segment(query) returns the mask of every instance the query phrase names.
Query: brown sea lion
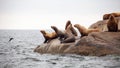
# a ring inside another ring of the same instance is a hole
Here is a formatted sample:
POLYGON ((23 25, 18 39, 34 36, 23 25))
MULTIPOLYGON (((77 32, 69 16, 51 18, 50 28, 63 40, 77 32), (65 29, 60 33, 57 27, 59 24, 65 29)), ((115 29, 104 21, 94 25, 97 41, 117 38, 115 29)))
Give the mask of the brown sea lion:
POLYGON ((115 16, 113 17, 120 17, 120 12, 117 12, 115 13, 104 14, 103 16, 103 20, 105 20, 110 19, 108 18, 112 15, 111 14, 115 16))
POLYGON ((76 41, 75 40, 75 38, 70 29, 71 29, 71 25, 68 25, 68 26, 64 32, 60 31, 57 27, 53 26, 50 27, 56 32, 56 33, 60 39, 61 43, 68 43, 76 41))
POLYGON ((109 32, 117 32, 118 30, 118 23, 117 19, 114 18, 116 17, 112 14, 111 14, 107 23, 107 27, 109 32))
MULTIPOLYGON (((79 36, 78 35, 76 31, 73 27, 70 28, 72 32, 75 36, 79 36)), ((65 31, 69 25, 72 25, 70 20, 69 20, 66 22, 65 31)))
POLYGON ((65 27, 65 31, 67 28, 71 23, 71 21, 69 19, 66 23, 65 27))
POLYGON ((98 29, 88 29, 83 26, 82 26, 79 24, 75 24, 74 27, 76 27, 80 33, 81 35, 81 37, 86 36, 90 33, 93 32, 100 32, 100 30, 98 29))
POLYGON ((61 41, 66 37, 65 32, 64 32, 60 30, 55 26, 51 26, 51 27, 56 33, 58 37, 61 41))
POLYGON ((44 37, 45 39, 44 43, 51 41, 53 39, 57 38, 57 36, 56 32, 48 33, 44 31, 46 30, 40 30, 40 31, 44 37))
POLYGON ((64 43, 68 43, 75 42, 75 35, 73 34, 71 29, 73 28, 72 25, 73 24, 69 24, 65 31, 66 37, 65 35, 65 39, 61 42, 64 43))

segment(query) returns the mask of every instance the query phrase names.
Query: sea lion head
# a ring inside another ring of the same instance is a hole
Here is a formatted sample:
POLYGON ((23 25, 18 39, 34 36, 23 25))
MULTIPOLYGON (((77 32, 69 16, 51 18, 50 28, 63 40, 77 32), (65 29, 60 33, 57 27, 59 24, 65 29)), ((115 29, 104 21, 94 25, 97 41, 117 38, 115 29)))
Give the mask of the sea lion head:
POLYGON ((66 22, 65 31, 67 28, 71 23, 71 21, 69 20, 66 22))
POLYGON ((69 24, 67 28, 65 29, 71 29, 72 28, 72 24, 69 24))
POLYGON ((69 25, 70 23, 71 25, 71 21, 69 20, 65 23, 69 25))
POLYGON ((52 29, 55 30, 58 28, 55 26, 51 26, 52 29))
POLYGON ((75 24, 74 27, 79 28, 80 25, 79 24, 75 24))
POLYGON ((83 26, 80 25, 80 24, 76 24, 73 26, 79 29, 88 30, 83 26))
POLYGON ((55 26, 51 26, 52 29, 57 33, 59 31, 57 27, 55 26))
POLYGON ((114 20, 114 18, 115 18, 113 14, 111 14, 109 18, 110 20, 114 20))
POLYGON ((103 20, 105 20, 109 19, 110 15, 111 14, 104 14, 103 16, 103 20))
POLYGON ((68 34, 72 33, 71 28, 72 30, 72 25, 71 24, 69 25, 68 26, 66 29, 65 33, 69 33, 68 34))
POLYGON ((111 22, 117 23, 118 21, 118 20, 114 18, 116 17, 112 14, 111 14, 108 21, 111 22))
POLYGON ((45 30, 41 30, 39 31, 43 34, 46 34, 45 30))

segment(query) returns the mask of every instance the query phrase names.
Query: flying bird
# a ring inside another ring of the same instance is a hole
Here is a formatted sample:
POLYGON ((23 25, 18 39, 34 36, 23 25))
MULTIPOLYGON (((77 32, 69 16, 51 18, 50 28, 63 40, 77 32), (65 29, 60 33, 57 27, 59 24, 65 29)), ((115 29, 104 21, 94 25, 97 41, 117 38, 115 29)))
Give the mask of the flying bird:
POLYGON ((9 42, 14 39, 15 38, 11 38, 10 37, 9 42))

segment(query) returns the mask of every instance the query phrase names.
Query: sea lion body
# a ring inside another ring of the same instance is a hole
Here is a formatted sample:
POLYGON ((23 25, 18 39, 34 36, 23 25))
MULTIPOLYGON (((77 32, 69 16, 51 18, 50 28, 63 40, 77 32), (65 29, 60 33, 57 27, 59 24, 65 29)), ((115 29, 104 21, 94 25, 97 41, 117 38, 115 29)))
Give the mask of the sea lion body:
POLYGON ((64 38, 66 39, 61 42, 65 43, 75 42, 75 36, 72 32, 71 30, 72 28, 72 24, 68 25, 68 26, 65 31, 66 38, 64 38))
MULTIPOLYGON (((73 35, 78 36, 78 35, 75 29, 71 26, 71 28, 70 29, 73 35)), ((72 25, 71 21, 69 20, 66 22, 65 31, 69 25, 72 25)))
POLYGON ((93 32, 100 32, 100 30, 98 29, 88 29, 83 26, 79 25, 80 24, 75 24, 74 27, 76 27, 80 33, 81 35, 81 37, 86 36, 90 33, 93 32))
POLYGON ((118 21, 116 20, 114 15, 112 14, 111 14, 107 23, 108 32, 117 32, 118 30, 118 21))
POLYGON ((70 29, 71 25, 68 25, 68 26, 64 32, 60 31, 57 27, 53 26, 50 27, 55 31, 58 36, 59 37, 60 37, 61 44, 62 43, 74 42, 75 41, 74 37, 75 38, 70 29))
POLYGON ((56 32, 57 36, 61 41, 66 37, 65 33, 60 30, 55 26, 51 26, 52 29, 56 32))
POLYGON ((57 38, 57 34, 55 32, 49 33, 45 32, 45 30, 41 30, 40 32, 42 33, 45 39, 44 43, 51 41, 53 39, 57 38))

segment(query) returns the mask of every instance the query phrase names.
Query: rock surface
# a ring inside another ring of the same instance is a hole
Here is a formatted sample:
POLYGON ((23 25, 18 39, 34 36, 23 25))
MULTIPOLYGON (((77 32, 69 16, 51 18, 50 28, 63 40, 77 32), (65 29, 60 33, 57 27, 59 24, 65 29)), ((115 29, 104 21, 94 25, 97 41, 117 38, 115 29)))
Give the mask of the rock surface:
POLYGON ((120 56, 120 32, 96 32, 89 34, 90 35, 84 37, 80 39, 75 43, 62 43, 62 45, 58 39, 53 39, 50 43, 42 44, 35 49, 34 51, 42 54, 46 53, 57 54, 75 54, 84 55, 88 56, 86 55, 100 56, 112 54, 119 54, 120 56))
MULTIPOLYGON (((98 56, 102 56, 111 54, 115 54, 120 55, 120 32, 105 32, 103 31, 107 31, 107 26, 106 24, 107 20, 103 20, 105 21, 99 21, 96 23, 90 26, 89 28, 96 28, 96 27, 100 29, 101 29, 102 32, 95 32, 91 33, 87 36, 85 36, 80 39, 76 40, 76 42, 72 43, 60 43, 60 40, 56 39, 54 39, 48 43, 42 44, 37 47, 36 47, 34 51, 42 54, 46 53, 55 54, 75 54, 84 55, 88 56, 86 55, 98 56)), ((120 28, 120 21, 119 22, 119 30, 120 28)), ((120 18, 120 17, 116 18, 120 20, 120 18)))

